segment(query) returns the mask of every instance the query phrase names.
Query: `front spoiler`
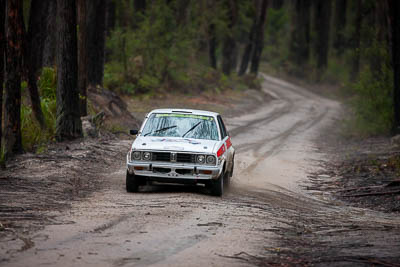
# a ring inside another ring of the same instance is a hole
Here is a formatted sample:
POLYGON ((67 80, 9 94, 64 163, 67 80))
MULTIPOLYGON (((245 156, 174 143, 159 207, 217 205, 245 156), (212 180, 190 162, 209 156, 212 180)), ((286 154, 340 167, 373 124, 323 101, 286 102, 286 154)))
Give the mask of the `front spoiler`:
POLYGON ((127 169, 129 173, 141 176, 154 177, 170 179, 177 180, 181 179, 200 180, 206 180, 217 179, 221 174, 222 170, 222 166, 200 166, 196 165, 174 164, 153 163, 131 162, 127 162, 127 169), (204 174, 200 171, 211 171, 211 174, 204 174), (159 171, 170 170, 171 171, 163 173, 159 171), (135 169, 135 167, 138 167, 142 170, 135 169))

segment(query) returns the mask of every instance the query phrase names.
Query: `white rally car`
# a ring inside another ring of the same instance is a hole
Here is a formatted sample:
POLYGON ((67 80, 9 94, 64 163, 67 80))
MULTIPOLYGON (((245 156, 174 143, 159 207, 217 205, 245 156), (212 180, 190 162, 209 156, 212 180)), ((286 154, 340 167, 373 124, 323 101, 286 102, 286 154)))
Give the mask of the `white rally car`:
POLYGON ((139 131, 134 129, 129 132, 133 135, 137 135, 127 156, 126 191, 131 192, 138 192, 139 186, 154 182, 165 183, 196 184, 202 184, 209 188, 213 195, 222 196, 224 189, 224 183, 227 187, 233 172, 235 151, 232 145, 231 140, 221 117, 218 113, 198 110, 180 109, 156 109, 147 114, 139 131))

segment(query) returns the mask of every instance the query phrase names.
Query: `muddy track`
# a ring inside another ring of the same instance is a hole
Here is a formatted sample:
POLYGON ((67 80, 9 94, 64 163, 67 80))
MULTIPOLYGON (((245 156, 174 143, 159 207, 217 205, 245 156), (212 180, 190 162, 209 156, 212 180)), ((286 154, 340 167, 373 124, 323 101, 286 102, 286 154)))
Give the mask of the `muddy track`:
MULTIPOLYGON (((313 140, 339 115, 340 105, 283 81, 264 75, 263 91, 274 96, 275 100, 246 114, 226 120, 236 149, 235 170, 231 190, 221 198, 211 197, 206 190, 198 187, 164 186, 143 187, 141 193, 129 194, 125 192, 123 156, 120 165, 98 174, 98 178, 106 185, 104 190, 94 193, 89 199, 73 203, 71 209, 56 215, 58 223, 47 227, 30 238, 30 248, 22 252, 8 251, 3 262, 7 266, 46 265, 59 266, 242 266, 279 264, 300 265, 308 264, 325 265, 368 265, 374 262, 395 264, 400 255, 400 218, 367 210, 347 207, 342 203, 333 201, 325 194, 311 194, 303 190, 302 185, 307 184, 307 175, 318 168, 315 161, 325 159, 325 155, 317 151, 313 140)), ((124 150, 128 149, 130 141, 121 141, 114 144, 124 150)))

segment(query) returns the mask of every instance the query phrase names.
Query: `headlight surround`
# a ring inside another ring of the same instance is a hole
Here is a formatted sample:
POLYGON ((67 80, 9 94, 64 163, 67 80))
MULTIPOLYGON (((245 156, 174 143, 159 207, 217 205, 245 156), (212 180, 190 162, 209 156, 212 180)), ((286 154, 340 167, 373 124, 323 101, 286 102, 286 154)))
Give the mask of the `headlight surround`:
POLYGON ((142 159, 147 161, 151 160, 151 152, 143 152, 142 155, 142 159))
POLYGON ((216 157, 212 155, 208 155, 206 159, 206 163, 210 165, 215 165, 216 163, 216 157))
POLYGON ((141 152, 139 151, 132 151, 131 154, 131 161, 134 160, 140 160, 141 158, 141 152))
POLYGON ((206 155, 197 155, 196 160, 196 162, 200 164, 204 164, 206 159, 205 156, 206 155))

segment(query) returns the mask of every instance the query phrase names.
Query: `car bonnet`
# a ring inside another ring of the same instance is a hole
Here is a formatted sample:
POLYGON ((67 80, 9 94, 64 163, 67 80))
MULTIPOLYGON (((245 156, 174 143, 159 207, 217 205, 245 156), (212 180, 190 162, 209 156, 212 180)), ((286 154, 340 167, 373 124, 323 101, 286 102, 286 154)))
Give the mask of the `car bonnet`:
POLYGON ((133 150, 146 150, 169 151, 176 151, 202 153, 213 153, 214 149, 216 145, 220 141, 211 140, 195 139, 187 138, 165 137, 153 137, 155 136, 143 137, 139 136, 132 145, 133 150))

